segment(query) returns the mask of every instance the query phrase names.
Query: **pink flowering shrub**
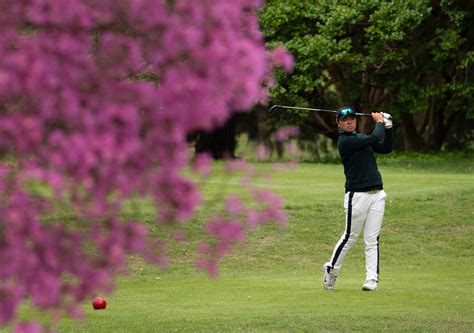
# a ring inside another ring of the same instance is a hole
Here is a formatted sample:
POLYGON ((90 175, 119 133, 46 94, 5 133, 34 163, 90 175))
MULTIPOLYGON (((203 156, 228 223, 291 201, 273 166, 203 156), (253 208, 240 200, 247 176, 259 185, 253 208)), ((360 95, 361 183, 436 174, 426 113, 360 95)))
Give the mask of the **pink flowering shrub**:
POLYGON ((231 193, 225 196, 221 211, 214 209, 214 215, 204 226, 205 233, 210 237, 210 241, 201 241, 198 245, 196 250, 199 255, 196 261, 196 266, 208 272, 209 276, 213 277, 217 277, 218 273, 218 263, 226 254, 230 253, 232 245, 244 243, 245 237, 245 232, 255 230, 259 225, 268 223, 271 221, 276 221, 279 227, 285 227, 288 219, 286 212, 284 210, 282 198, 261 185, 257 185, 258 181, 265 181, 265 178, 270 177, 267 172, 263 173, 258 172, 255 167, 242 160, 231 160, 226 163, 227 174, 229 177, 238 176, 239 184, 245 189, 244 193, 236 194, 231 193), (250 200, 244 200, 244 197, 250 197, 250 200))
MULTIPOLYGON (((37 308, 80 317, 77 305, 99 290, 108 290, 112 275, 123 265, 126 254, 140 254, 160 265, 167 264, 166 245, 159 239, 149 240, 145 226, 136 221, 125 221, 120 213, 126 200, 134 196, 151 197, 159 212, 157 223, 181 223, 192 217, 202 199, 197 185, 181 171, 191 164, 197 174, 209 175, 209 158, 201 155, 191 162, 185 135, 197 129, 210 129, 225 122, 233 110, 245 111, 258 101, 265 101, 272 67, 278 64, 289 70, 293 61, 281 47, 271 53, 266 50, 257 24, 257 9, 264 4, 259 0, 181 0, 171 1, 139 0, 69 0, 24 0, 0 2, 0 157, 0 267, 0 325, 11 324, 15 319, 19 304, 28 299, 37 308), (66 206, 79 223, 44 219, 58 210, 60 206, 66 206), (39 184, 43 190, 34 190, 39 184)), ((256 191, 255 200, 263 204, 260 211, 247 208, 235 197, 227 197, 228 216, 214 217, 204 229, 216 242, 199 245, 197 266, 216 276, 218 259, 230 251, 231 244, 243 242, 247 222, 251 229, 268 220, 285 221, 282 204, 272 193, 256 191)), ((17 331, 40 331, 37 323, 17 323, 17 331)), ((186 236, 176 231, 176 239, 184 241, 186 236)))

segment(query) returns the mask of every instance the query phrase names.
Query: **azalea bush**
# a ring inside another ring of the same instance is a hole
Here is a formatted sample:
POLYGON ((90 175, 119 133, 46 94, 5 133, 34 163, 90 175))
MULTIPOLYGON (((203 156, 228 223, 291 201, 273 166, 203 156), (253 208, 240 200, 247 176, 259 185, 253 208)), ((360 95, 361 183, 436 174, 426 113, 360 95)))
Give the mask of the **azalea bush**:
MULTIPOLYGON (((167 265, 166 246, 161 239, 151 238, 141 221, 126 221, 121 214, 125 202, 132 197, 150 198, 157 210, 156 223, 178 225, 189 220, 201 203, 201 194, 193 178, 182 174, 190 165, 197 174, 208 175, 210 158, 206 156, 190 156, 186 136, 196 130, 208 130, 224 123, 233 112, 247 111, 257 102, 264 103, 272 81, 271 72, 274 65, 290 70, 293 61, 283 48, 266 51, 256 15, 264 2, 257 0, 183 0, 169 1, 139 0, 69 0, 0 1, 0 156, 0 315, 0 325, 14 325, 18 331, 38 331, 41 327, 35 322, 16 323, 17 309, 24 301, 41 310, 51 310, 58 318, 64 313, 81 318, 77 305, 99 290, 108 290, 113 273, 124 264, 127 254, 139 254, 158 265, 167 265), (44 219, 60 208, 65 206, 77 219, 77 225, 44 219)), ((236 197, 225 198, 229 215, 212 217, 203 229, 214 241, 198 244, 196 265, 216 277, 218 261, 230 251, 232 244, 243 242, 245 232, 259 224, 273 220, 284 223, 286 218, 279 198, 267 190, 248 187, 258 204, 248 207, 236 197)), ((251 171, 245 163, 233 161, 230 166, 251 175, 251 171)))

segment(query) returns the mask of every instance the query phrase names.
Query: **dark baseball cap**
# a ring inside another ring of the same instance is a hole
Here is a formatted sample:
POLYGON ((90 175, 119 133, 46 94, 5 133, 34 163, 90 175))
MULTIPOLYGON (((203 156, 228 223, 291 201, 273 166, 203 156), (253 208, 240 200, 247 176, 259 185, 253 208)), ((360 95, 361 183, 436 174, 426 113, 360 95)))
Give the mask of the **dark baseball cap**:
POLYGON ((338 114, 337 112, 336 120, 339 120, 344 118, 348 116, 356 117, 356 114, 354 110, 350 107, 342 107, 338 109, 338 114))

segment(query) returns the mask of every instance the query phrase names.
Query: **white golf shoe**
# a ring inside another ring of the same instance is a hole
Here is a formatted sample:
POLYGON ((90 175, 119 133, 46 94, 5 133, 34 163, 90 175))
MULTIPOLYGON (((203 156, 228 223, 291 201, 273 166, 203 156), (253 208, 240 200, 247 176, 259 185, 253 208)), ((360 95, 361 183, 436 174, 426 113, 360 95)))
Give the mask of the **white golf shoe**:
POLYGON ((323 268, 324 272, 323 279, 323 285, 326 291, 332 291, 334 288, 336 281, 337 277, 327 271, 327 267, 324 266, 323 268))
POLYGON ((377 284, 378 284, 376 280, 370 279, 372 280, 366 280, 362 287, 362 290, 365 291, 375 291, 377 288, 377 284))

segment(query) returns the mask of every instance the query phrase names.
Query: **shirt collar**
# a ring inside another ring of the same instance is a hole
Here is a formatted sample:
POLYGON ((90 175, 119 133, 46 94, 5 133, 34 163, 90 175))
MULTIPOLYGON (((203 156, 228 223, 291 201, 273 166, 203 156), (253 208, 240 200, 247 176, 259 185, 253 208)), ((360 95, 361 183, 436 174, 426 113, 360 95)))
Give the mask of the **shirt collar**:
POLYGON ((355 131, 351 132, 346 132, 342 130, 339 129, 339 136, 350 135, 355 135, 356 133, 355 131))

